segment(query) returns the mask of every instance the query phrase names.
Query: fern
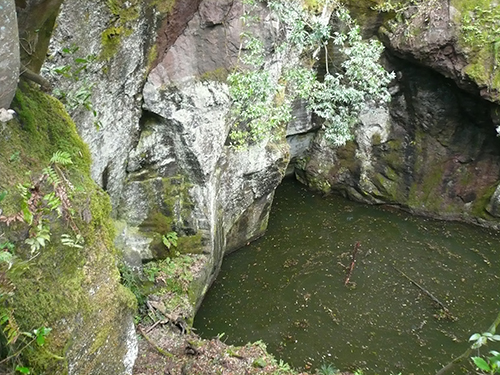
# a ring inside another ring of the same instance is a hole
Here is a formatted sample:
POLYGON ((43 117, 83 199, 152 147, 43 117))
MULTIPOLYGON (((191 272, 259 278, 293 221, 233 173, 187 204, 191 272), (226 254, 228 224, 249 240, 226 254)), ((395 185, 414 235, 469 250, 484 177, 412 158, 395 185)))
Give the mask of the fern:
POLYGON ((172 232, 170 232, 165 235, 162 236, 162 241, 165 246, 169 249, 170 249, 172 245, 175 247, 177 247, 178 236, 176 232, 174 231, 172 232))
POLYGON ((65 246, 67 246, 73 248, 83 248, 82 243, 83 245, 84 241, 83 237, 79 234, 76 235, 76 238, 72 238, 70 235, 66 234, 62 234, 61 237, 61 243, 65 246))
POLYGON ((46 203, 47 207, 52 211, 57 211, 60 217, 61 212, 60 211, 61 203, 62 205, 61 200, 57 197, 55 192, 49 192, 51 193, 44 195, 43 199, 46 203))
POLYGON ((17 186, 17 188, 23 199, 23 200, 27 202, 30 198, 31 197, 31 193, 30 191, 31 185, 24 185, 19 183, 17 186))
POLYGON ((29 245, 31 249, 31 254, 37 253, 41 248, 46 246, 46 242, 50 241, 50 231, 48 227, 41 222, 40 222, 31 237, 25 240, 25 243, 29 245))
POLYGON ((65 166, 73 164, 72 159, 71 161, 71 156, 68 152, 62 151, 59 150, 54 153, 50 161, 50 163, 56 164, 60 165, 65 166))
POLYGON ((61 180, 56 171, 50 166, 47 167, 43 169, 44 176, 46 174, 48 182, 52 184, 54 187, 58 186, 61 182, 61 180))
POLYGON ((13 315, 13 311, 3 308, 0 312, 0 323, 3 327, 2 329, 6 339, 7 339, 7 344, 12 344, 16 342, 21 333, 16 321, 13 315))
POLYGON ((8 251, 0 251, 0 264, 5 263, 9 264, 8 265, 8 269, 10 269, 12 267, 13 261, 13 255, 8 251))

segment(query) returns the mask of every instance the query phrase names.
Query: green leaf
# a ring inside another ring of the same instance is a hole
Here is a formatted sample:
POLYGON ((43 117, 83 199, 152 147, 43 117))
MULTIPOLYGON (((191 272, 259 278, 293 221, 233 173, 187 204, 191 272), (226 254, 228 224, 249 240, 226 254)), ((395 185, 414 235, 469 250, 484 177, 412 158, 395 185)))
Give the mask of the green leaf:
POLYGON ((0 193, 0 202, 4 199, 5 199, 6 196, 8 192, 6 191, 4 191, 0 193))
POLYGON ((162 241, 165 246, 169 249, 170 249, 171 245, 170 241, 168 240, 166 236, 162 236, 162 241))
POLYGON ((0 263, 5 262, 11 264, 12 260, 12 254, 10 252, 6 251, 0 251, 0 263))
POLYGON ((15 369, 16 371, 21 373, 24 374, 30 374, 30 371, 28 367, 24 367, 17 365, 15 369))
POLYGON ((3 313, 4 314, 0 315, 0 325, 2 325, 8 321, 9 320, 9 316, 7 314, 3 313))
POLYGON ((472 357, 472 359, 476 366, 480 369, 484 371, 491 371, 491 369, 489 365, 483 358, 479 357, 472 357))
POLYGON ((477 333, 473 334, 469 339, 469 341, 474 341, 478 340, 481 336, 481 334, 477 333))
POLYGON ((51 163, 63 165, 64 166, 72 164, 71 156, 68 152, 62 151, 59 150, 54 153, 50 161, 51 163))
POLYGON ((32 332, 34 332, 36 336, 36 341, 39 346, 43 346, 45 343, 45 336, 46 336, 50 333, 52 329, 51 328, 41 327, 42 328, 36 329, 32 332))

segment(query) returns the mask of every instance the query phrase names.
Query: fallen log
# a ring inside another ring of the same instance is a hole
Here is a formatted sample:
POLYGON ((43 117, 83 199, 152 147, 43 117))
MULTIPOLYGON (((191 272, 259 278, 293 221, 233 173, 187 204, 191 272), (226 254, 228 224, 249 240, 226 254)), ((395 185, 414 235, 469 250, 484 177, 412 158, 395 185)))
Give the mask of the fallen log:
POLYGON ((405 274, 404 272, 393 266, 393 268, 397 271, 404 277, 408 280, 423 292, 434 302, 442 309, 449 318, 453 319, 453 316, 447 307, 436 297, 430 292, 414 280, 405 274))
POLYGON ((344 285, 347 286, 350 281, 353 271, 355 267, 356 260, 356 256, 358 252, 360 246, 360 242, 358 240, 354 246, 354 248, 351 259, 351 263, 346 277, 344 285))

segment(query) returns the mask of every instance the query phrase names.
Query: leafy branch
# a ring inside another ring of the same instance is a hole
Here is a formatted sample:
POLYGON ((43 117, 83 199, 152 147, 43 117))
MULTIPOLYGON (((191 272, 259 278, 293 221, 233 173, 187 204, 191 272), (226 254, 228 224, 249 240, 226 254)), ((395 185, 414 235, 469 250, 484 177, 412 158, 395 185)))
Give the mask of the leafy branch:
MULTIPOLYGON (((233 103, 232 111, 235 127, 230 136, 235 147, 242 147, 250 142, 258 142, 269 136, 276 138, 279 134, 279 130, 292 119, 291 104, 297 97, 307 101, 309 109, 324 119, 325 138, 337 147, 352 139, 352 129, 358 121, 359 114, 367 102, 384 103, 391 98, 386 86, 394 77, 393 73, 388 73, 378 62, 384 47, 380 42, 373 40, 367 42, 362 40, 360 30, 344 7, 333 1, 325 1, 320 15, 308 12, 299 0, 286 1, 278 0, 270 0, 266 4, 279 21, 279 32, 282 40, 276 42, 274 48, 280 59, 285 61, 282 71, 277 77, 265 62, 265 51, 261 40, 247 32, 243 33, 239 57, 242 66, 238 65, 228 78, 230 93, 233 103), (324 52, 326 73, 323 77, 318 77, 315 71, 309 66, 297 66, 297 62, 287 63, 286 55, 312 55, 316 60, 320 51, 324 52), (342 31, 331 32, 329 20, 331 13, 341 25, 342 31), (334 66, 328 53, 331 46, 339 51, 338 61, 334 66)), ((256 7, 255 1, 247 0, 245 4, 256 7)), ((245 15, 245 20, 253 18, 245 15)))
MULTIPOLYGON (((474 343, 463 353, 459 356, 455 358, 437 372, 436 375, 442 375, 446 373, 450 370, 457 364, 469 358, 474 350, 478 349, 489 341, 499 341, 500 335, 495 335, 496 330, 500 322, 500 312, 499 312, 494 322, 493 322, 485 333, 481 334, 476 333, 470 337, 469 341, 474 341, 474 343)), ((472 357, 475 364, 479 367, 476 361, 480 362, 482 365, 482 361, 474 359, 478 357, 472 357)), ((493 354, 494 362, 497 356, 493 354)))

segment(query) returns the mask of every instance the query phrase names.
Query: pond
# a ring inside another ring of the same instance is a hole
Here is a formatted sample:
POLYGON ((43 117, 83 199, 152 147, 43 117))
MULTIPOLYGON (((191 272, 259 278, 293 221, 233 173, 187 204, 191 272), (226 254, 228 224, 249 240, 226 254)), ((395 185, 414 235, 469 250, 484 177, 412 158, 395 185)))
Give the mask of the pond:
POLYGON ((309 191, 293 180, 287 180, 277 190, 267 232, 264 237, 227 257, 218 278, 208 293, 195 319, 195 327, 200 335, 208 338, 224 332, 227 343, 238 344, 263 340, 274 355, 300 369, 330 364, 342 369, 362 368, 368 374, 378 373, 431 374, 466 349, 472 333, 485 331, 494 320, 500 307, 500 261, 498 255, 500 236, 493 231, 460 223, 438 221, 414 216, 388 207, 363 205, 335 196, 324 198, 309 191), (345 284, 356 242, 360 245, 349 283, 345 284), (430 293, 451 312, 447 315, 431 298, 430 293))

